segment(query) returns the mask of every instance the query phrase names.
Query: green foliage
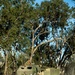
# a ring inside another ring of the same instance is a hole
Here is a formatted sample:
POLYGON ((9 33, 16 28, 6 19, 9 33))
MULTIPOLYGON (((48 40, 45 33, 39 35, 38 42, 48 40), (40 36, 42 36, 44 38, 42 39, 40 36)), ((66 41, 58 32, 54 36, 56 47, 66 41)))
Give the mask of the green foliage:
POLYGON ((50 21, 57 21, 57 23, 54 23, 51 25, 55 26, 56 25, 62 27, 63 27, 67 24, 67 20, 70 16, 70 9, 67 3, 66 3, 62 0, 57 0, 59 1, 55 0, 50 0, 52 1, 46 1, 41 3, 41 10, 43 11, 42 14, 44 18, 49 20, 50 21))
MULTIPOLYGON (((39 7, 40 10, 40 14, 39 12, 41 18, 43 18, 45 22, 43 22, 43 26, 38 29, 39 30, 38 34, 39 34, 45 31, 45 30, 49 31, 50 31, 50 33, 53 37, 51 38, 55 38, 54 39, 58 37, 66 38, 63 36, 66 36, 64 32, 65 30, 65 26, 69 25, 69 22, 66 21, 71 17, 73 17, 71 15, 72 13, 70 12, 74 11, 69 7, 67 3, 66 3, 62 0, 57 0, 59 1, 55 0, 50 0, 52 1, 43 1, 39 7), (61 29, 60 32, 58 32, 58 29, 61 29), (50 29, 50 30, 47 29, 48 26, 50 29), (59 34, 57 33, 61 33, 59 34)), ((39 47, 37 51, 35 53, 34 57, 33 57, 36 64, 38 64, 38 61, 40 64, 40 61, 45 62, 41 64, 43 64, 49 66, 56 66, 58 62, 59 64, 60 60, 62 61, 64 60, 60 59, 59 60, 57 63, 56 60, 59 56, 61 56, 62 47, 63 49, 65 46, 64 47, 62 46, 63 42, 64 41, 59 41, 59 44, 57 45, 59 45, 57 48, 56 44, 52 46, 50 44, 48 45, 47 44, 39 47), (47 45, 48 47, 48 49, 46 49, 46 47, 47 45), (41 60, 40 59, 41 57, 41 60)), ((48 35, 50 34, 46 33, 48 34, 43 34, 39 36, 39 38, 41 41, 41 42, 45 40, 48 40, 48 35)), ((54 43, 58 42, 58 41, 55 40, 54 43)), ((37 43, 34 44, 39 45, 37 43)), ((37 41, 39 42, 38 39, 37 41)))
MULTIPOLYGON (((35 47, 39 45, 42 42, 49 39, 49 33, 42 34, 42 33, 46 31, 50 31, 50 34, 54 37, 51 37, 55 39, 57 37, 54 35, 58 34, 58 29, 61 29, 61 33, 57 36, 60 37, 64 38, 65 34, 64 35, 65 28, 63 28, 67 25, 69 25, 69 22, 67 21, 71 16, 71 18, 73 17, 74 19, 75 8, 70 8, 67 3, 66 3, 62 0, 56 0, 44 1, 39 5, 34 3, 34 0, 1 0, 0 3, 0 45, 3 50, 6 50, 11 54, 9 55, 11 58, 13 53, 10 53, 9 51, 13 52, 12 51, 13 48, 16 53, 16 55, 18 51, 26 52, 30 57, 31 53, 32 43, 33 39, 32 34, 34 31, 39 25, 39 23, 42 23, 42 26, 34 33, 34 37, 35 37, 39 34, 41 34, 43 35, 39 35, 34 42, 34 45, 32 46, 36 45, 35 47), (43 21, 40 20, 43 18, 43 21)), ((62 41, 57 41, 60 45, 57 50, 56 44, 53 46, 49 44, 41 45, 34 54, 33 61, 37 64, 39 63, 40 65, 40 61, 44 61, 43 65, 52 66, 56 66, 56 60, 58 57, 58 55, 62 55, 60 53, 62 45, 62 41), (41 58, 42 56, 42 60, 41 58)), ((24 55, 22 55, 18 57, 17 62, 18 60, 18 65, 24 64, 25 60, 24 55)), ((75 38, 74 36, 73 39, 68 40, 68 44, 70 41, 70 45, 74 46, 75 44, 75 42, 73 41, 75 38)), ((7 59, 10 61, 9 64, 13 61, 11 59, 7 59)), ((54 42, 56 43, 56 39, 54 42)), ((70 34, 68 33, 67 33, 68 35, 70 34)))
MULTIPOLYGON (((28 19, 32 18, 31 17, 30 14, 32 10, 31 11, 31 7, 33 6, 29 5, 29 3, 25 1, 23 2, 22 2, 19 0, 19 2, 12 0, 14 1, 10 1, 9 0, 5 1, 1 1, 0 5, 1 3, 1 8, 0 13, 1 11, 0 16, 1 20, 0 21, 0 35, 1 43, 0 44, 3 45, 5 46, 3 47, 9 46, 10 45, 11 46, 14 41, 16 41, 17 38, 18 40, 21 35, 21 25, 24 25, 24 23, 26 23, 28 19), (6 45, 7 46, 4 45, 5 43, 6 45)), ((25 24, 26 28, 31 27, 29 26, 26 24, 25 24)), ((25 34, 24 36, 26 37, 25 34)), ((22 40, 21 38, 20 40, 22 40)))

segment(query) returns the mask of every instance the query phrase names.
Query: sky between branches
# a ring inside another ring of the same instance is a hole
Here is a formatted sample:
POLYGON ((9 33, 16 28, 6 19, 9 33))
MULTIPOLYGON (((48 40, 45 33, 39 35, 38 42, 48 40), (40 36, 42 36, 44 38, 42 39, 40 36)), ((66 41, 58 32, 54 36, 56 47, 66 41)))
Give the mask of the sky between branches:
MULTIPOLYGON (((69 6, 72 6, 70 7, 74 6, 74 2, 71 0, 63 0, 69 4, 69 6)), ((40 4, 42 1, 45 1, 43 0, 35 0, 35 2, 40 4)))

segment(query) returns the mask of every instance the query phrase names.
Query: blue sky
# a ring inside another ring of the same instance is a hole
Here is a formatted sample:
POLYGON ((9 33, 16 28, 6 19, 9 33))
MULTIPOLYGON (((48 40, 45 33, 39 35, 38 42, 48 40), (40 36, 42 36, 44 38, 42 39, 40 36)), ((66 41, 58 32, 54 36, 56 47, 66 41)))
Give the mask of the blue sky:
POLYGON ((73 1, 71 0, 63 0, 68 3, 69 3, 70 6, 74 6, 75 5, 73 1))
MULTIPOLYGON (((63 0, 66 2, 71 6, 74 6, 74 2, 71 0, 63 0)), ((45 1, 43 0, 36 0, 36 2, 40 4, 42 1, 45 1)))

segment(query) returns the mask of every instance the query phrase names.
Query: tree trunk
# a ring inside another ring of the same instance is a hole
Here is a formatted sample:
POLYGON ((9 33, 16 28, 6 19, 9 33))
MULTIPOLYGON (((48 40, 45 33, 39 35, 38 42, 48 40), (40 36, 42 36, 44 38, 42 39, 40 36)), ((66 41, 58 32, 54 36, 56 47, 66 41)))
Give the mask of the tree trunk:
POLYGON ((7 67, 8 57, 8 53, 5 53, 5 64, 4 75, 7 75, 7 67))
POLYGON ((14 53, 13 62, 14 60, 13 65, 13 71, 12 75, 16 75, 16 62, 15 55, 14 53))

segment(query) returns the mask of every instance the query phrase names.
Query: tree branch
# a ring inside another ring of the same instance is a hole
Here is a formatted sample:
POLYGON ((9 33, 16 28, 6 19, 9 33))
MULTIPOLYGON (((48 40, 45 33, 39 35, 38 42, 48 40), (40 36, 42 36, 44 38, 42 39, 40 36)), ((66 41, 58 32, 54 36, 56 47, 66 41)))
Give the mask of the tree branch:
POLYGON ((57 40, 64 40, 61 38, 56 38, 54 39, 53 40, 49 40, 45 42, 40 43, 39 45, 34 48, 34 52, 32 53, 36 53, 35 52, 38 48, 40 46, 46 43, 47 43, 55 41, 55 39, 56 39, 57 40))
POLYGON ((34 30, 34 33, 43 25, 41 24, 42 25, 38 24, 40 25, 34 30))
POLYGON ((50 33, 50 31, 44 31, 46 32, 40 33, 37 35, 36 36, 34 39, 35 41, 37 37, 41 35, 46 33, 50 33))

